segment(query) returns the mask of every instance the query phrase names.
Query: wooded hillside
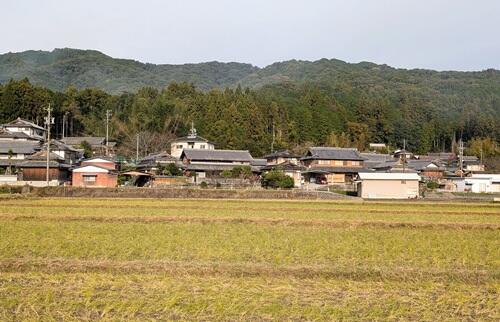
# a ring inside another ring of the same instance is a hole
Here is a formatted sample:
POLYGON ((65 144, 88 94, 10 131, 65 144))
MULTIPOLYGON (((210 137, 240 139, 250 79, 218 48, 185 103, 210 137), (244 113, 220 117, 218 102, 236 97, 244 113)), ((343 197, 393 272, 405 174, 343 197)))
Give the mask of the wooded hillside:
POLYGON ((200 134, 217 143, 218 148, 248 149, 256 156, 269 152, 274 132, 276 147, 300 150, 309 145, 355 146, 363 150, 369 142, 384 142, 398 148, 406 138, 410 149, 420 153, 450 150, 456 139, 489 138, 494 144, 500 142, 500 72, 495 70, 479 72, 438 72, 426 70, 403 70, 370 63, 350 64, 336 60, 320 60, 315 62, 293 61, 274 64, 262 69, 245 64, 212 63, 185 65, 153 65, 111 58, 99 52, 64 49, 51 52, 29 52, 0 55, 0 124, 19 116, 42 123, 45 107, 52 102, 57 122, 54 131, 60 136, 62 125, 62 114, 67 114, 69 135, 103 135, 105 127, 103 122, 106 109, 113 110, 112 137, 121 143, 123 155, 129 154, 135 145, 136 134, 141 135, 141 155, 168 147, 168 140, 177 135, 185 135, 192 120, 200 134), (7 81, 12 77, 16 78, 27 76, 30 80, 7 81), (31 81, 45 86, 33 86, 31 81))

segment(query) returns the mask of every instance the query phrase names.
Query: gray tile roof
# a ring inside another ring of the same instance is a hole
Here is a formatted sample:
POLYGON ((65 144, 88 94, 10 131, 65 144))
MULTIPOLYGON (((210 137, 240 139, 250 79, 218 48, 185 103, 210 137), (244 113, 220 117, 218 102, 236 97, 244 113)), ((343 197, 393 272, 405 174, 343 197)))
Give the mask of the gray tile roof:
POLYGON ((4 127, 15 126, 25 126, 39 129, 45 131, 45 128, 42 127, 32 122, 22 119, 18 117, 17 119, 8 123, 3 124, 4 127))
POLYGON ((267 160, 265 159, 254 159, 250 162, 252 166, 266 166, 267 164, 267 160))
POLYGON ((10 149, 15 154, 31 154, 35 153, 39 148, 40 150, 40 146, 39 142, 29 141, 25 141, 14 140, 10 141, 0 141, 0 153, 3 154, 7 154, 10 149))
MULTIPOLYGON (((190 164, 186 166, 185 165, 185 170, 192 171, 219 171, 230 170, 238 166, 247 166, 249 165, 228 164, 219 164, 205 163, 203 164, 190 164)), ((252 171, 257 171, 259 170, 255 167, 251 167, 252 171)))
POLYGON ((200 136, 183 136, 185 137, 180 137, 175 139, 171 141, 171 143, 184 142, 203 142, 207 143, 214 144, 214 143, 200 136))
POLYGON ((40 140, 32 137, 23 132, 11 132, 0 128, 0 138, 13 139, 11 140, 18 139, 36 140, 40 140))
POLYGON ((305 173, 354 173, 367 172, 371 172, 373 171, 365 168, 347 167, 312 167, 303 172, 305 173))
POLYGON ((303 166, 297 165, 293 163, 287 161, 282 163, 274 165, 268 165, 264 167, 261 168, 262 171, 276 170, 291 171, 303 171, 307 169, 303 166))
POLYGON ((278 157, 285 158, 299 158, 299 157, 294 155, 287 150, 283 150, 281 151, 277 151, 263 156, 263 158, 268 160, 271 159, 280 158, 278 157))
POLYGON ((224 162, 250 162, 254 159, 247 150, 219 150, 197 149, 184 149, 182 153, 181 158, 185 156, 191 161, 201 161, 224 162))
POLYGON ((431 161, 425 160, 408 160, 407 163, 408 167, 420 171, 425 170, 429 165, 433 164, 437 166, 436 170, 443 170, 443 168, 438 165, 440 164, 437 164, 431 161))
MULTIPOLYGON (((42 150, 26 157, 27 160, 46 160, 47 156, 47 152, 46 150, 42 150)), ((54 152, 50 152, 50 160, 53 160, 64 161, 64 159, 55 153, 54 152)))
POLYGON ((166 152, 159 152, 155 153, 152 153, 145 157, 140 160, 139 159, 138 165, 139 167, 150 166, 154 166, 158 163, 174 163, 178 160, 177 159, 166 152))
POLYGON ((85 141, 91 145, 91 146, 95 146, 104 145, 105 143, 105 138, 103 137, 66 137, 60 140, 60 141, 66 144, 71 145, 80 145, 85 141))
POLYGON ((347 148, 325 147, 310 147, 306 155, 303 159, 304 160, 352 160, 363 161, 364 159, 360 154, 358 150, 354 148, 347 148))
MULTIPOLYGON (((78 152, 80 151, 76 149, 71 146, 64 143, 60 141, 56 140, 51 140, 50 148, 51 150, 70 151, 74 152, 78 152)), ((44 144, 42 149, 46 149, 46 144, 44 144)))

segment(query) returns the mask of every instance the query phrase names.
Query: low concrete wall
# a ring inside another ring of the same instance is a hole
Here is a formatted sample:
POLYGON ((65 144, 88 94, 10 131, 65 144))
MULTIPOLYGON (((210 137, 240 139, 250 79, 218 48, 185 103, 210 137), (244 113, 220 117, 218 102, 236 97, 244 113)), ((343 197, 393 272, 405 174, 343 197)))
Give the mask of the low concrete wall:
MULTIPOLYGON (((9 181, 4 181, 0 180, 0 187, 1 185, 14 186, 23 186, 42 187, 46 187, 47 185, 46 181, 19 181, 15 180, 9 181)), ((56 180, 53 180, 49 181, 49 186, 52 187, 56 187, 61 185, 62 183, 56 180)))
POLYGON ((104 198, 108 197, 119 198, 179 198, 222 199, 273 199, 326 200, 351 199, 355 200, 359 198, 328 192, 321 192, 290 190, 268 190, 236 189, 232 190, 222 189, 204 189, 186 188, 182 189, 170 188, 108 188, 91 188, 59 187, 39 188, 31 187, 28 192, 32 195, 43 197, 65 197, 104 198))
POLYGON ((5 184, 10 184, 14 182, 17 182, 18 178, 17 175, 0 175, 0 185, 5 184))

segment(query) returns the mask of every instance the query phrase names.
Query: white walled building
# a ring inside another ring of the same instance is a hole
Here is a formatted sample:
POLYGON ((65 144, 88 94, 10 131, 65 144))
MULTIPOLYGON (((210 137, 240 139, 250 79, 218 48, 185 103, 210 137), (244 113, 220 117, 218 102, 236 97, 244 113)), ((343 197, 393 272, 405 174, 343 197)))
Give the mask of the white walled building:
POLYGON ((465 184, 466 190, 470 191, 474 193, 500 193, 500 174, 472 174, 472 176, 465 178, 465 184))
POLYGON ((370 172, 365 172, 363 173, 359 173, 359 179, 357 182, 358 197, 359 196, 365 199, 403 199, 418 198, 419 194, 419 186, 420 176, 415 173, 402 173, 370 172))
POLYGON ((25 139, 32 139, 41 141, 44 140, 46 130, 42 127, 34 123, 25 120, 18 117, 17 119, 8 123, 2 125, 2 128, 6 131, 11 133, 20 138, 25 137, 25 139))
POLYGON ((186 149, 209 150, 214 150, 215 148, 214 143, 211 142, 197 135, 196 128, 192 127, 189 134, 185 137, 178 138, 171 142, 171 155, 177 159, 180 159, 182 152, 186 149))

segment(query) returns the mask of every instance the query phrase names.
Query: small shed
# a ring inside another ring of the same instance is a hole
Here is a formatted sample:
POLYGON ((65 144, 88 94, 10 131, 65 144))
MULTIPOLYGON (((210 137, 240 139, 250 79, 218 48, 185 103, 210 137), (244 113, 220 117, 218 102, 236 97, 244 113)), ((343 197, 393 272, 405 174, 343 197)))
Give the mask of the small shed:
POLYGON ((358 196, 359 196, 365 199, 405 199, 418 198, 419 194, 419 186, 420 176, 415 173, 387 173, 377 172, 373 173, 368 172, 364 173, 359 173, 358 177, 357 186, 358 196))

